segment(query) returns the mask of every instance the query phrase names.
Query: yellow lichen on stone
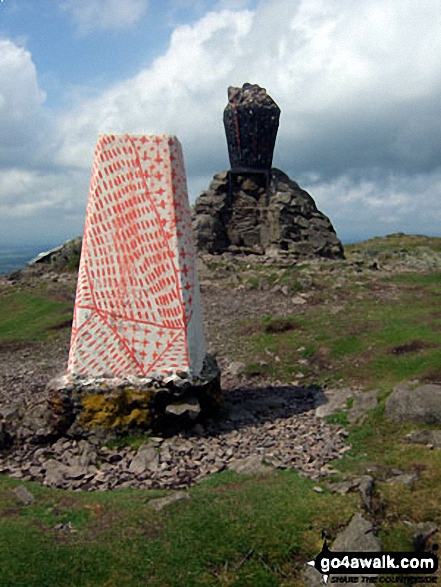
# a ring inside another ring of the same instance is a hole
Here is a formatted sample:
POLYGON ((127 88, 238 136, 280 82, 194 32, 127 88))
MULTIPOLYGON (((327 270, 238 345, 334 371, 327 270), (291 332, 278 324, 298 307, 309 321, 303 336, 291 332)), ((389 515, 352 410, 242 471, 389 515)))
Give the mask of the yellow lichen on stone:
POLYGON ((141 427, 145 428, 149 426, 152 416, 150 407, 150 403, 152 398, 152 391, 148 390, 141 390, 130 387, 125 387, 121 389, 98 393, 86 393, 82 398, 82 407, 78 422, 83 426, 92 429, 96 428, 115 429, 119 429, 123 430, 135 427, 141 427))

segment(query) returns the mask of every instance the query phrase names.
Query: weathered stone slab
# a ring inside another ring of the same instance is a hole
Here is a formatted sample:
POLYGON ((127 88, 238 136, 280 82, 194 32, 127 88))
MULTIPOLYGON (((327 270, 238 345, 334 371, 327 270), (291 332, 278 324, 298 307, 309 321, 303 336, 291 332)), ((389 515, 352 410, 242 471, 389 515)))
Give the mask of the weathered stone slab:
POLYGON ((181 146, 175 136, 131 135, 100 135, 95 151, 80 265, 68 370, 72 375, 95 376, 151 376, 177 371, 200 373, 205 355, 205 349, 190 214, 181 146))
MULTIPOLYGON (((338 534, 330 548, 331 552, 381 552, 381 540, 375 535, 372 523, 365 519, 361 514, 357 513, 352 518, 347 527, 338 534)), ((314 567, 305 567, 302 575, 307 584, 313 586, 323 584, 323 579, 321 574, 314 567)), ((377 575, 364 573, 363 575, 342 575, 336 574, 330 575, 343 584, 352 581, 358 583, 362 582, 362 577, 374 577, 377 575)))
POLYGON ((224 122, 231 168, 270 169, 272 161, 279 122, 280 109, 271 97, 267 94, 265 89, 255 84, 245 83, 242 88, 229 86, 228 91, 228 103, 224 111, 224 122))

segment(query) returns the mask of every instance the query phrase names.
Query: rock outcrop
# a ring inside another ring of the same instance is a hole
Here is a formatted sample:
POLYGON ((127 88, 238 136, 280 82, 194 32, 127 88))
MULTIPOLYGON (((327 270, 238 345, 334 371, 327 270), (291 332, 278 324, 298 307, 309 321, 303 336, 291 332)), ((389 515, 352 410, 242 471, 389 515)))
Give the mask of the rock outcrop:
POLYGON ((332 259, 344 258, 343 248, 328 217, 318 210, 312 197, 287 175, 278 169, 272 168, 268 174, 268 186, 266 176, 261 173, 234 173, 223 171, 215 175, 208 189, 201 193, 194 206, 193 224, 197 249, 211 254, 220 254, 227 251, 250 252, 271 255, 290 255, 296 258, 322 257, 332 259))
POLYGON ((80 259, 82 244, 82 237, 78 236, 53 249, 41 253, 34 259, 29 262, 27 266, 48 265, 55 269, 78 269, 80 259))

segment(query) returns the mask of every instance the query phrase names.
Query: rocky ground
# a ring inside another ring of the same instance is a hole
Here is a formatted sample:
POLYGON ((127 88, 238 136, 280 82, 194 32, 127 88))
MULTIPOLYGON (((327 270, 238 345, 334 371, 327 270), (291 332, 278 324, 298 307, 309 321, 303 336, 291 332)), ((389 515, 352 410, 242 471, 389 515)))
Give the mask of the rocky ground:
MULTIPOLYGON (((312 263, 302 273, 300 294, 276 279, 271 281, 262 267, 263 262, 272 275, 283 272, 283 264, 253 254, 238 260, 228 254, 215 258, 206 255, 200 262, 200 279, 208 350, 216 355, 221 368, 226 410, 222 420, 196 424, 194 428, 171 438, 136 439, 127 444, 97 435, 86 438, 61 438, 50 444, 38 445, 33 436, 26 433, 29 420, 39 415, 29 407, 43 399, 47 381, 66 370, 71 330, 66 326, 42 342, 0 343, 0 444, 8 446, 7 425, 13 422, 21 441, 0 453, 0 471, 16 478, 39 481, 46 485, 69 489, 106 490, 118 487, 165 488, 184 488, 203 479, 208 474, 227 469, 242 471, 267 471, 273 467, 294 469, 314 479, 332 474, 332 461, 348 451, 343 427, 329 424, 323 417, 345 405, 348 397, 355 397, 354 409, 360 404, 361 413, 375 406, 377 397, 359 393, 356 389, 323 390, 294 382, 267 380, 260 375, 245 377, 243 353, 237 338, 242 323, 249 325, 267 315, 301 315, 304 307, 316 304, 328 304, 331 313, 339 306, 334 290, 346 280, 356 282, 359 272, 388 272, 387 258, 382 267, 360 251, 360 258, 342 262, 312 263), (325 293, 315 285, 318 271, 322 282, 329 280, 329 289, 325 293)), ((42 266, 0 280, 0 294, 12 287, 39 287, 44 282, 47 291, 63 299, 74 299, 76 273, 64 273, 42 266)), ((417 260, 424 265, 441 262, 439 256, 428 251, 417 260)), ((408 261, 402 257, 393 260, 395 270, 405 269, 416 260, 413 254, 408 261)), ((392 296, 393 290, 372 290, 369 295, 392 296)))
MULTIPOLYGON (((19 444, 1 452, 0 471, 16 478, 39 481, 46 485, 69 489, 104 490, 120 487, 184 488, 203 479, 206 475, 229 468, 249 472, 263 470, 263 462, 274 467, 295 469, 314 479, 330 473, 329 462, 337 458, 347 450, 345 429, 330 424, 316 415, 316 409, 324 400, 322 392, 314 388, 284 385, 257 379, 248 379, 241 373, 243 365, 236 360, 229 331, 241 317, 259 316, 270 312, 285 313, 292 307, 292 298, 280 290, 263 292, 228 286, 228 296, 224 279, 209 279, 201 268, 202 292, 209 350, 215 351, 223 372, 223 386, 226 403, 225 415, 221 420, 198 424, 191 430, 169 439, 152 438, 138 446, 121 446, 117 441, 104 443, 99 435, 85 439, 63 438, 46 445, 36 444, 34 437, 23 434, 19 444)), ((70 330, 65 328, 44 341, 25 343, 3 343, 0 347, 0 413, 4 423, 20 421, 21 430, 26 430, 29 418, 39 416, 29 408, 43 398, 47 381, 66 369, 70 330)), ((31 284, 33 279, 46 280, 52 290, 65 299, 74 294, 75 274, 61 275, 39 269, 38 275, 16 275, 11 282, 31 284)), ((1 278, 0 289, 10 287, 11 279, 1 278)), ((7 439, 3 431, 3 443, 7 445, 7 439)), ((0 423, 0 441, 3 427, 0 423)))

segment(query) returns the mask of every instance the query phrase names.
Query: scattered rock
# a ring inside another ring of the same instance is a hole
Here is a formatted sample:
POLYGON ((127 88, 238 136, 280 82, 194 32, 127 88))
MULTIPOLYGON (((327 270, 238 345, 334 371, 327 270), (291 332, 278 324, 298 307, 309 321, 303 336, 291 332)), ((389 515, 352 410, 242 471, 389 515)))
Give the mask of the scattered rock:
POLYGON ((402 473, 404 474, 399 474, 392 477, 388 479, 387 480, 388 483, 399 483, 411 489, 413 487, 414 483, 418 481, 419 477, 418 474, 414 473, 406 474, 402 473))
POLYGON ((66 476, 68 471, 68 467, 62 463, 54 459, 50 459, 44 462, 45 475, 44 477, 43 484, 52 487, 61 487, 65 486, 66 476))
POLYGON ((354 515, 349 524, 342 532, 338 534, 331 547, 331 551, 342 552, 346 551, 365 552, 377 552, 381 551, 381 540, 375 535, 372 523, 366 520, 360 513, 354 515))
MULTIPOLYGON (((338 534, 330 548, 330 552, 381 552, 381 543, 378 537, 375 535, 373 525, 360 514, 356 513, 353 517, 348 525, 343 531, 338 534)), ((309 587, 318 587, 323 586, 323 578, 320 572, 310 566, 306 566, 302 573, 302 577, 305 583, 309 587)), ((351 577, 353 582, 362 582, 358 575, 337 575, 333 574, 332 577, 340 577, 344 583, 348 582, 351 577), (343 579, 347 577, 346 581, 343 579)), ((362 574, 363 576, 374 577, 375 575, 362 574)))
POLYGON ((251 456, 234 460, 228 465, 228 469, 232 470, 238 473, 247 474, 267 473, 271 471, 271 468, 264 465, 262 457, 257 455, 253 455, 251 456))
POLYGON ((130 472, 137 474, 141 474, 147 471, 151 471, 154 472, 158 470, 159 464, 159 455, 157 451, 154 447, 147 443, 139 448, 136 455, 131 462, 129 468, 130 472))
MULTIPOLYGON (((381 552, 381 540, 376 536, 372 523, 364 518, 361 514, 357 513, 352 518, 348 526, 342 532, 338 534, 331 547, 331 551, 340 552, 381 552)), ((340 577, 345 577, 358 578, 358 582, 362 582, 359 575, 337 575, 340 577)), ((364 574, 361 576, 371 577, 375 577, 375 574, 364 574)))
POLYGON ((328 489, 333 492, 337 493, 341 495, 344 495, 355 489, 359 487, 359 479, 353 479, 351 480, 328 484, 328 489))
POLYGON ((12 492, 19 500, 23 505, 30 505, 34 503, 35 499, 34 495, 23 485, 20 485, 13 489, 12 492))
POLYGON ((305 586, 310 587, 323 587, 324 583, 322 574, 312 566, 305 565, 301 573, 301 577, 304 582, 305 586))
POLYGON ((20 431, 17 433, 23 437, 23 433, 27 434, 35 444, 43 444, 56 436, 55 423, 49 405, 45 399, 41 400, 28 402, 24 411, 20 431))
POLYGON ((360 478, 359 485, 359 491, 363 500, 365 506, 368 512, 372 512, 372 503, 374 487, 374 480, 370 475, 365 475, 360 478))
POLYGON ((185 492, 177 492, 163 498, 153 499, 149 500, 148 505, 152 507, 157 511, 161 511, 164 507, 176 501, 186 499, 184 500, 189 500, 190 498, 189 494, 185 492))
POLYGON ((60 532, 68 533, 72 533, 76 531, 75 530, 71 522, 70 521, 66 523, 59 523, 54 526, 54 529, 60 532))
POLYGON ((243 374, 245 370, 246 366, 245 363, 241 362, 233 362, 228 365, 228 366, 226 370, 227 373, 233 376, 238 376, 243 374))
POLYGON ((30 266, 44 264, 49 265, 57 269, 60 269, 68 267, 74 269, 78 266, 81 253, 82 241, 82 237, 79 236, 66 242, 62 245, 48 251, 42 252, 34 259, 27 264, 30 266))
POLYGON ((386 417, 401 422, 414 422, 441 426, 441 385, 434 384, 430 384, 414 387, 408 384, 397 386, 388 398, 386 402, 385 413, 386 417))
POLYGON ((342 410, 347 412, 348 422, 351 424, 358 422, 362 422, 366 416, 368 411, 376 407, 378 403, 377 396, 377 391, 365 391, 361 389, 353 388, 343 388, 341 389, 326 390, 321 402, 317 407, 316 411, 316 415, 321 418, 328 416, 342 410), (352 406, 348 409, 348 400, 352 399, 352 406))
POLYGON ((43 445, 37 445, 25 439, 14 447, 14 451, 5 452, 0 455, 0 471, 17 478, 42 482, 48 486, 67 489, 106 490, 118 487, 184 489, 202 480, 208 475, 229 468, 245 473, 270 473, 274 468, 293 469, 310 478, 317 480, 329 474, 327 463, 340 457, 346 447, 344 429, 316 418, 313 409, 320 392, 317 388, 286 387, 255 389, 251 394, 248 388, 227 392, 227 419, 207 421, 204 426, 198 425, 171 438, 150 438, 136 452, 130 447, 109 448, 102 444, 98 433, 81 440, 65 437, 50 441, 43 445))
POLYGON ((360 477, 341 482, 328 484, 328 490, 344 495, 358 488, 364 504, 368 512, 372 512, 372 503, 374 488, 374 479, 369 475, 364 475, 360 477))
POLYGON ((165 410, 165 414, 179 417, 184 416, 188 416, 192 420, 196 420, 201 412, 201 408, 197 398, 188 398, 187 401, 177 402, 171 403, 166 406, 165 410))
POLYGON ((316 416, 320 418, 324 418, 338 411, 347 409, 347 400, 355 395, 355 390, 350 388, 342 388, 344 389, 330 390, 326 390, 324 394, 321 397, 321 402, 316 409, 316 416))
POLYGON ((376 389, 372 391, 363 392, 357 393, 354 397, 352 406, 348 412, 348 422, 351 424, 356 423, 361 423, 366 417, 368 412, 373 409, 378 405, 377 393, 376 389))
POLYGON ((422 444, 427 446, 439 449, 441 448, 441 430, 434 430, 424 429, 409 433, 405 439, 408 442, 418 444, 422 444))
POLYGON ((299 295, 294 297, 291 300, 292 304, 297 305, 303 305, 307 303, 307 300, 303 297, 299 295))

